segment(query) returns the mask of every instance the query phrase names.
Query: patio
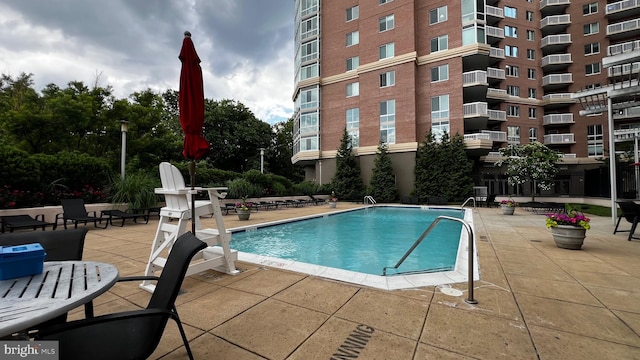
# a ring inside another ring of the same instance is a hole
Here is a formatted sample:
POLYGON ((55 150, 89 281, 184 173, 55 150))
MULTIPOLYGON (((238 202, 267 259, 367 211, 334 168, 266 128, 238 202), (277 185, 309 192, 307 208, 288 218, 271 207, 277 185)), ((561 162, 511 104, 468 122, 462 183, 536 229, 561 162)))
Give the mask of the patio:
MULTIPOLYGON (((612 234, 614 227, 609 217, 593 217, 582 251, 557 249, 544 225, 544 217, 518 208, 514 216, 504 216, 499 208, 479 208, 474 211, 475 235, 479 258, 481 280, 475 283, 476 305, 465 304, 463 296, 450 296, 433 287, 408 290, 383 291, 241 262, 235 264, 243 272, 236 276, 209 271, 186 278, 176 304, 196 359, 313 359, 317 358, 400 359, 440 358, 445 359, 640 359, 640 241, 627 242, 625 233, 612 234)), ((127 224, 124 228, 91 229, 86 238, 84 259, 114 263, 122 276, 143 274, 157 225, 157 218, 146 224, 127 224)), ((138 288, 138 284, 120 283, 94 301, 96 315, 146 306, 150 294, 138 288)), ((240 222, 235 215, 224 216, 227 228, 330 211, 327 205, 255 212, 249 221, 240 222)), ((186 355, 176 326, 170 321, 160 345, 152 358, 183 359, 186 355)), ((84 316, 80 307, 71 314, 72 319, 84 316)), ((204 218, 203 226, 214 227, 214 219, 204 218)), ((451 285, 466 292, 466 283, 451 285)), ((340 202, 339 209, 350 205, 340 202)))

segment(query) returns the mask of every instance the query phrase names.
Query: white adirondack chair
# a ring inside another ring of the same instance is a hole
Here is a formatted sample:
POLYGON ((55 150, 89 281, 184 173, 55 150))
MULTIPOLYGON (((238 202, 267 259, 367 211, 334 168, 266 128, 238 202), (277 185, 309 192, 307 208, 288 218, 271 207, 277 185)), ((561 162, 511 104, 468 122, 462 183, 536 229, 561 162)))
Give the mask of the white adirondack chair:
MULTIPOLYGON (((210 199, 205 201, 201 200, 195 202, 195 217, 196 237, 210 245, 194 257, 186 275, 197 273, 210 269, 234 275, 240 273, 235 267, 234 261, 237 261, 237 251, 230 249, 231 233, 226 230, 223 219, 219 201, 227 195, 222 193, 227 188, 197 188, 193 190, 186 187, 183 176, 177 168, 169 163, 164 162, 159 165, 161 182, 163 187, 155 189, 155 193, 164 195, 166 206, 160 210, 160 219, 145 272, 146 276, 153 276, 164 267, 168 254, 176 239, 188 230, 187 225, 192 218, 191 203, 191 196, 199 191, 207 191, 210 199), (217 228, 202 228, 199 217, 214 214, 217 228), (170 222, 177 219, 177 223, 170 222)), ((144 281, 140 287, 152 293, 156 286, 150 281, 144 281)))

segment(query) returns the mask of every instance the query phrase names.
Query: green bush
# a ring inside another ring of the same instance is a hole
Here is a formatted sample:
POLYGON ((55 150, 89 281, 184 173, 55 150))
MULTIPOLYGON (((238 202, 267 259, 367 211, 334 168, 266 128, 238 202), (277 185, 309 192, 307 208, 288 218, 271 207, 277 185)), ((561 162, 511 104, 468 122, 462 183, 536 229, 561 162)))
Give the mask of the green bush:
POLYGON ((28 153, 12 146, 0 145, 0 177, 1 185, 26 190, 31 190, 36 189, 40 184, 40 175, 37 163, 28 153))
POLYGON ((247 197, 260 197, 262 194, 262 187, 258 185, 253 184, 248 181, 244 179, 235 179, 227 182, 227 188, 228 186, 227 194, 227 198, 236 199, 247 197))
POLYGON ((160 186, 160 180, 146 173, 140 172, 132 174, 126 174, 125 178, 115 177, 112 181, 109 193, 111 202, 116 203, 126 203, 129 209, 147 209, 156 206, 158 202, 158 197, 155 193, 155 188, 160 186))

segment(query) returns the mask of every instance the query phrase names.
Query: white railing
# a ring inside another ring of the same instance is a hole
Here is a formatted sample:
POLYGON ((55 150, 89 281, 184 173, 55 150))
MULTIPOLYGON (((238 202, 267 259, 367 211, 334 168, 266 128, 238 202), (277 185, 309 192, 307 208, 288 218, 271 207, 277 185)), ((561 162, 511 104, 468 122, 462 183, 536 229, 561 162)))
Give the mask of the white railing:
POLYGON ((569 34, 556 34, 552 35, 548 35, 541 39, 541 47, 546 47, 544 46, 563 44, 569 44, 572 42, 571 39, 571 35, 569 34))
POLYGON ((543 125, 564 124, 570 124, 574 123, 574 118, 572 113, 567 113, 563 114, 554 114, 544 115, 543 120, 543 125))
POLYGON ((635 63, 631 64, 627 64, 612 66, 607 69, 609 77, 627 75, 640 72, 640 63, 635 63))
POLYGON ((475 102, 473 103, 467 103, 463 104, 463 113, 464 117, 483 116, 488 116, 488 104, 485 102, 475 102))
POLYGON ((547 26, 560 25, 569 25, 571 22, 570 15, 566 14, 564 15, 556 15, 548 16, 542 19, 541 22, 541 28, 543 28, 547 26))
POLYGON ((623 0, 625 1, 614 2, 616 3, 607 4, 606 9, 606 15, 615 14, 613 13, 621 12, 632 9, 640 7, 640 0, 623 0))
POLYGON ((568 134, 556 134, 544 135, 544 144, 568 144, 575 143, 574 136, 573 132, 568 134))
POLYGON ((474 70, 476 71, 467 72, 463 73, 463 86, 467 85, 486 84, 487 84, 487 72, 482 70, 474 70))
POLYGON ((487 68, 486 74, 488 78, 504 79, 506 78, 505 74, 505 70, 501 69, 493 68, 487 68))
POLYGON ((498 110, 493 110, 489 109, 488 112, 489 120, 501 121, 505 121, 507 120, 506 111, 498 110))
POLYGON ((542 84, 543 86, 547 85, 556 84, 565 84, 573 83, 572 76, 571 72, 566 74, 553 74, 547 75, 542 78, 542 84))
POLYGON ((489 52, 489 56, 495 58, 505 59, 505 50, 503 49, 494 47, 490 47, 489 52))
POLYGON ((556 101, 561 100, 559 101, 575 102, 575 100, 571 98, 572 94, 573 93, 556 93, 552 94, 544 95, 542 99, 548 101, 556 101))
POLYGON ((504 18, 504 10, 500 8, 488 5, 485 5, 485 11, 486 15, 494 16, 495 17, 504 18))
POLYGON ((606 35, 611 35, 625 32, 640 29, 640 19, 634 19, 619 23, 607 25, 606 31, 606 35))
POLYGON ((548 55, 542 58, 541 61, 541 66, 543 67, 548 65, 561 64, 568 64, 572 63, 572 59, 571 54, 551 54, 553 55, 548 55))
POLYGON ((505 89, 488 88, 487 91, 487 97, 507 97, 507 93, 505 89))
POLYGON ((640 39, 635 41, 626 42, 622 43, 608 46, 608 50, 607 51, 609 56, 612 56, 633 51, 638 50, 640 50, 640 39))
POLYGON ((499 38, 504 39, 504 29, 496 27, 490 26, 486 26, 486 36, 496 37, 499 38))
POLYGON ((571 4, 570 3, 570 0, 541 0, 540 3, 540 9, 542 9, 548 6, 567 5, 571 4))

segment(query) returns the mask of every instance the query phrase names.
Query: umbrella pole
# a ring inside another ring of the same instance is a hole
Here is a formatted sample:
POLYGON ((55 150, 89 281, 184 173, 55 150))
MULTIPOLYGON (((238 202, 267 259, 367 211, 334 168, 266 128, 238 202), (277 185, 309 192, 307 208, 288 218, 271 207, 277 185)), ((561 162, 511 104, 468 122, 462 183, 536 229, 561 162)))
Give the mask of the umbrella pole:
POLYGON ((196 160, 192 159, 189 165, 189 170, 191 181, 191 188, 192 192, 191 192, 192 224, 192 232, 195 236, 196 233, 195 216, 196 216, 195 211, 195 195, 193 191, 195 188, 195 161, 196 160))

